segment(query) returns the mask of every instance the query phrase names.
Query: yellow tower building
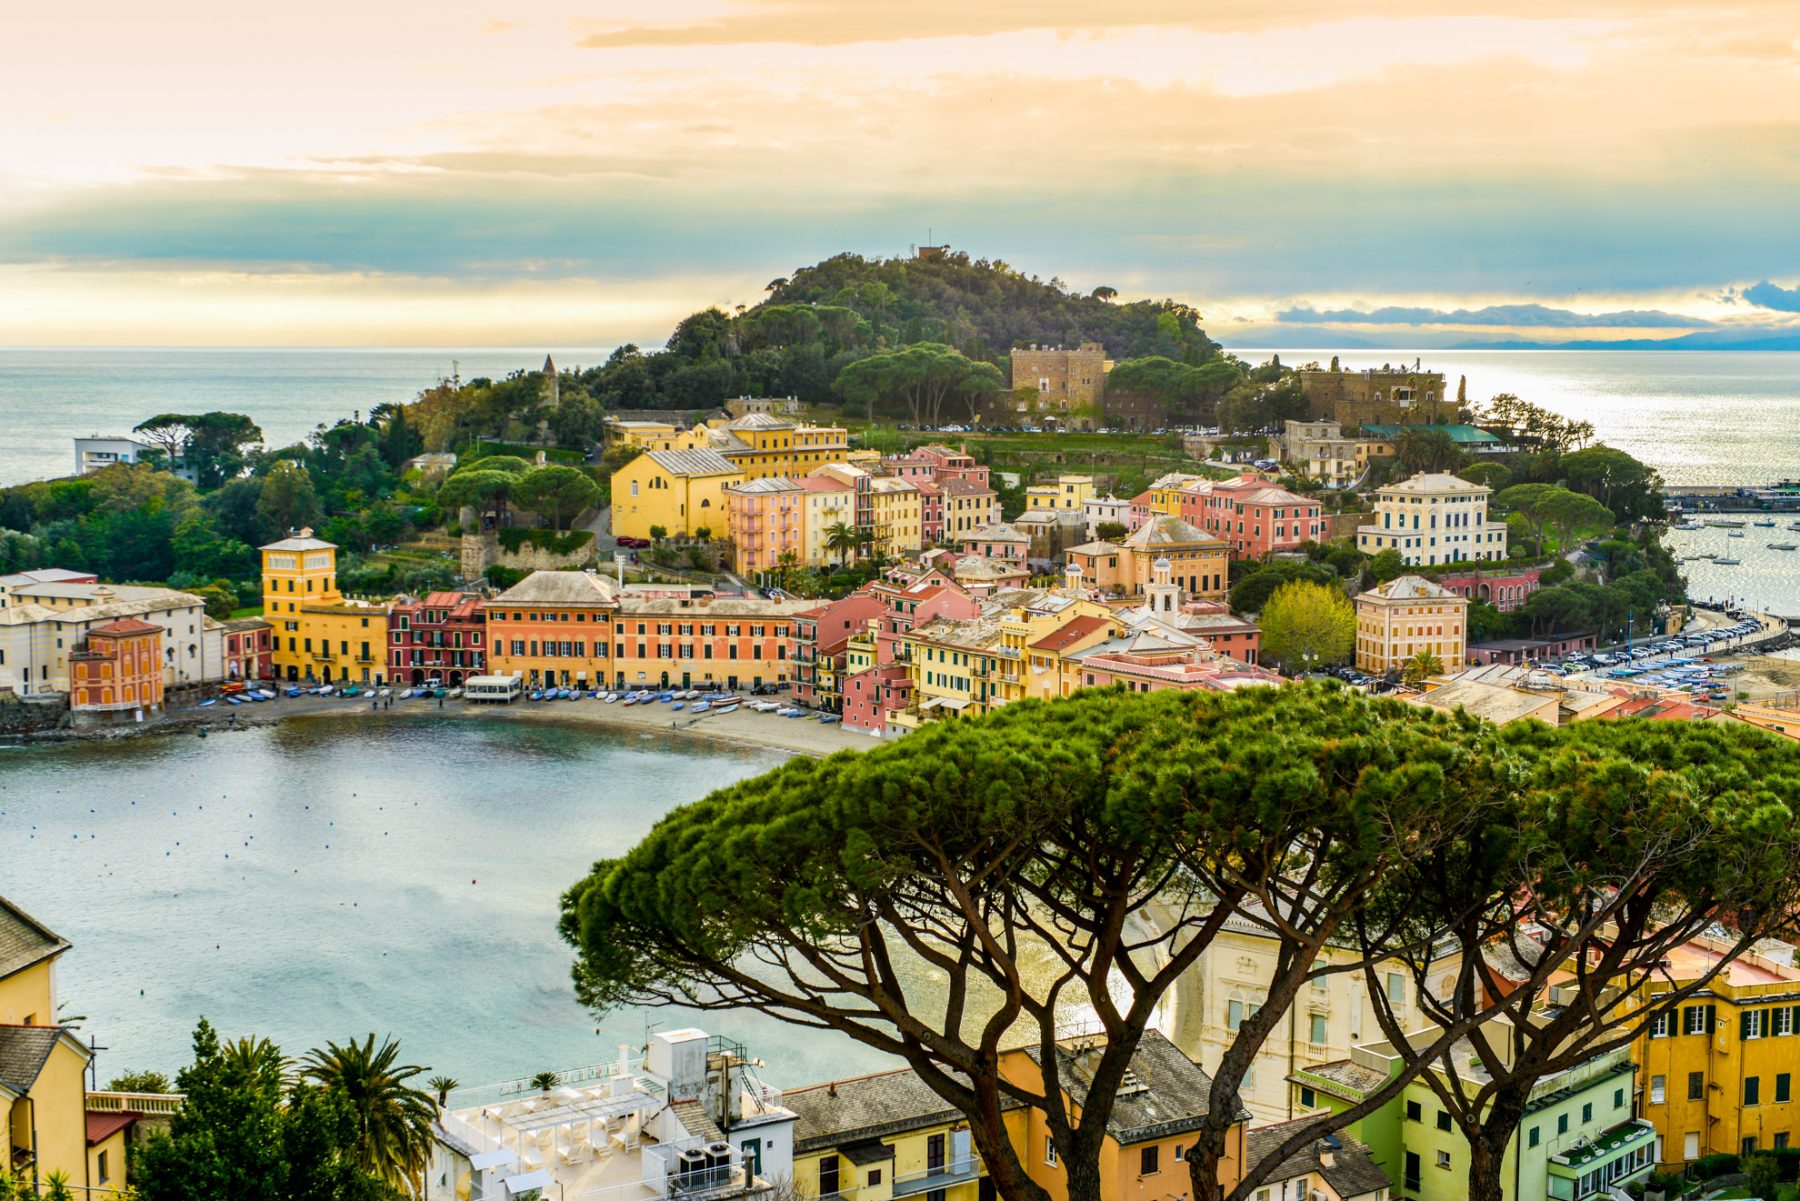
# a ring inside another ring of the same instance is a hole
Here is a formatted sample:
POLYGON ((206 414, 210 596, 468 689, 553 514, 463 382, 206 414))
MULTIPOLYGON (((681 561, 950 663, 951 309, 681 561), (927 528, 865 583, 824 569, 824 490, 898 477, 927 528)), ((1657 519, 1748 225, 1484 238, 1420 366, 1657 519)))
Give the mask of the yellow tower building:
POLYGON ((336 545, 319 539, 308 528, 291 537, 261 547, 264 614, 272 629, 271 643, 273 667, 278 680, 382 683, 385 673, 387 627, 386 606, 345 600, 337 586, 336 545))

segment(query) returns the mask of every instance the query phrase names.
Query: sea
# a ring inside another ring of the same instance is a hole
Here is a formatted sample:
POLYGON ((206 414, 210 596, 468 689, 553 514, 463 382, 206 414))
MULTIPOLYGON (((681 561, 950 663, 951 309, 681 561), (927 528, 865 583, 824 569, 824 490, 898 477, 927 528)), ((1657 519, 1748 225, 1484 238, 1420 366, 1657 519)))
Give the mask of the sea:
POLYGON ((694 1025, 747 1042, 780 1087, 889 1066, 845 1038, 791 1028, 756 1014, 627 1009, 596 1016, 577 1004, 571 982, 572 951, 557 937, 558 898, 599 860, 624 854, 671 808, 783 763, 784 753, 635 731, 492 718, 358 715, 301 718, 202 739, 189 735, 100 743, 0 748, 0 893, 74 944, 57 967, 62 1016, 100 1044, 99 1083, 131 1067, 173 1072, 188 1060, 193 1027, 203 1015, 225 1036, 266 1035, 291 1054, 372 1033, 399 1039, 404 1059, 475 1085, 614 1060, 622 1043, 641 1047, 649 1030, 694 1025))

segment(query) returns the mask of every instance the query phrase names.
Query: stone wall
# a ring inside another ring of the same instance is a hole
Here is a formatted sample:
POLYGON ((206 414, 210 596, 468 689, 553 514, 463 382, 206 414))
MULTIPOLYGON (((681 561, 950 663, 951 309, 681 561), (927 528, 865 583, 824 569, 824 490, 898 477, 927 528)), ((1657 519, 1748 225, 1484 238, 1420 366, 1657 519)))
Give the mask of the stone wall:
POLYGON ((500 545, 497 534, 491 531, 479 534, 464 533, 460 549, 461 568, 464 579, 473 580, 481 578, 489 566, 498 565, 523 571, 552 570, 585 566, 595 554, 592 541, 569 554, 556 554, 527 543, 521 545, 518 551, 510 551, 500 545))

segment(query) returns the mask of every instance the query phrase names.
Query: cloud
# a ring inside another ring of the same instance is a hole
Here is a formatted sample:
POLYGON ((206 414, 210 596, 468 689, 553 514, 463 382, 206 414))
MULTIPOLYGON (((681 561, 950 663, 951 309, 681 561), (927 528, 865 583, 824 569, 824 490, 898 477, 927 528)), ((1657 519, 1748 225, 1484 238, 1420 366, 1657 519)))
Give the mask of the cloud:
POLYGON ((1738 290, 1735 294, 1738 298, 1766 309, 1783 312, 1800 313, 1800 287, 1785 288, 1766 280, 1738 290))
POLYGON ((1636 310, 1584 313, 1532 303, 1488 305, 1478 309, 1446 310, 1426 307, 1386 306, 1368 310, 1349 308, 1322 310, 1303 305, 1278 312, 1277 321, 1294 324, 1319 324, 1435 326, 1439 325, 1523 328, 1693 328, 1709 326, 1713 323, 1688 316, 1653 310, 1636 310))

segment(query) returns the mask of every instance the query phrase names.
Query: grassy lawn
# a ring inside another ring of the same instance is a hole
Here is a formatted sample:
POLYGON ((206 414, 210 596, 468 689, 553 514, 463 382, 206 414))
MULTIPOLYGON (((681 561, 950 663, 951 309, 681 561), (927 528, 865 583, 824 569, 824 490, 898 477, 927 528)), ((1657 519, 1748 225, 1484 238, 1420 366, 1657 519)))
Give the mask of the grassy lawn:
MULTIPOLYGON (((1762 1201, 1800 1201, 1800 1184, 1792 1183, 1785 1183, 1777 1186, 1774 1196, 1762 1201)), ((1752 1191, 1748 1185, 1732 1187, 1716 1195, 1721 1199, 1742 1199, 1760 1196, 1752 1191)))
POLYGON ((262 616, 264 610, 261 605, 257 605, 234 609, 229 616, 230 620, 262 616))

